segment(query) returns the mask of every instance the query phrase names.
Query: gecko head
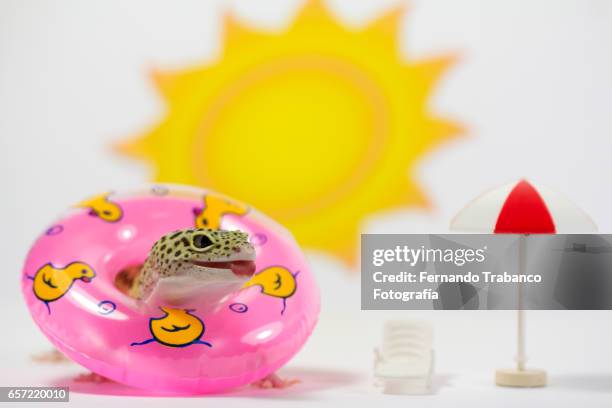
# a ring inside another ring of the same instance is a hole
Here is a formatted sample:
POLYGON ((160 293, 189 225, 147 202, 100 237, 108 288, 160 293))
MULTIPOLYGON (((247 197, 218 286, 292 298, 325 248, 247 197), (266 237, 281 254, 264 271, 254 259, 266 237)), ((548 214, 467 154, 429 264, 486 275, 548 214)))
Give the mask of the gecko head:
POLYGON ((255 273, 255 249, 249 242, 248 234, 240 231, 213 230, 206 228, 190 228, 166 234, 153 245, 151 254, 155 259, 160 278, 177 277, 188 277, 204 282, 217 282, 246 281, 255 273))

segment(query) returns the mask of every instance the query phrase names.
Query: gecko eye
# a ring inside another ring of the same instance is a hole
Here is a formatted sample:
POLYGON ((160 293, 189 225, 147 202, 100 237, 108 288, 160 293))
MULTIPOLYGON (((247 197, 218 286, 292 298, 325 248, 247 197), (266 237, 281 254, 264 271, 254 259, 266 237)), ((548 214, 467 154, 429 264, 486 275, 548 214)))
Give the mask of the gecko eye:
POLYGON ((214 244, 213 240, 207 235, 205 234, 199 233, 201 234, 194 234, 191 238, 191 246, 194 250, 198 250, 200 251, 205 250, 213 246, 214 244))

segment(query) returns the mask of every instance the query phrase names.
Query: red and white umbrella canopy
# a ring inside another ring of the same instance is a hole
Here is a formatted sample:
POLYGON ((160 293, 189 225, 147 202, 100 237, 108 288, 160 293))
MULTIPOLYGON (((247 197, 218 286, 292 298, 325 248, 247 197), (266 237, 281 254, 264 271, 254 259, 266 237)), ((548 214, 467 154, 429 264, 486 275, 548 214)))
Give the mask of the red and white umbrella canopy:
POLYGON ((481 195, 459 212, 451 222, 451 230, 485 233, 514 233, 518 234, 559 233, 591 233, 596 231, 597 227, 588 215, 561 194, 545 187, 525 180, 521 180, 503 186, 481 195))

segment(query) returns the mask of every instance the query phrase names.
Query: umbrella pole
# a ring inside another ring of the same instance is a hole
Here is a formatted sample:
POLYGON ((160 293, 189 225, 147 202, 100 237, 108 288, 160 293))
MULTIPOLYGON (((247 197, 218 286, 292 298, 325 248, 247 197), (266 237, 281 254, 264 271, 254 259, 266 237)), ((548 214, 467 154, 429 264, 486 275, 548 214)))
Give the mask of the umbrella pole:
MULTIPOLYGON (((533 369, 526 369, 525 338, 524 316, 523 303, 523 284, 519 282, 517 290, 518 297, 517 302, 517 367, 514 369, 498 369, 496 372, 496 384, 500 386, 517 387, 541 387, 546 385, 547 381, 547 376, 545 370, 533 369)), ((526 238, 529 234, 523 234, 519 236, 518 249, 519 262, 518 269, 519 274, 523 275, 526 271, 526 238)))
MULTIPOLYGON (((524 316, 523 303, 523 284, 519 281, 518 288, 517 315, 517 369, 524 372, 526 359, 525 348, 524 316)), ((518 250, 519 254, 519 274, 522 275, 525 273, 526 259, 526 235, 519 235, 519 246, 518 250)))

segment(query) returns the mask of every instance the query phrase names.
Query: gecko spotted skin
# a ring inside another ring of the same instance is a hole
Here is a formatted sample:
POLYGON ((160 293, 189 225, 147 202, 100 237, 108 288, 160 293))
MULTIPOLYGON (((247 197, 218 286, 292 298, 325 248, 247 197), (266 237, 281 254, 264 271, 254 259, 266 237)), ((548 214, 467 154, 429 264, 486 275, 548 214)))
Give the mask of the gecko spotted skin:
POLYGON ((192 228, 171 232, 161 237, 153 246, 140 272, 133 282, 128 294, 137 299, 142 299, 147 297, 160 279, 176 276, 185 276, 197 278, 204 281, 208 279, 213 281, 223 274, 251 276, 254 271, 255 249, 248 241, 248 234, 238 231, 215 230, 207 228, 192 228))

